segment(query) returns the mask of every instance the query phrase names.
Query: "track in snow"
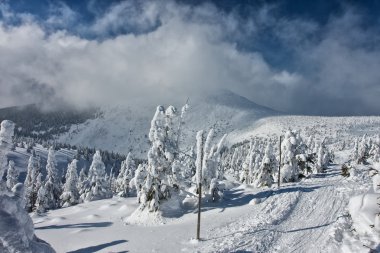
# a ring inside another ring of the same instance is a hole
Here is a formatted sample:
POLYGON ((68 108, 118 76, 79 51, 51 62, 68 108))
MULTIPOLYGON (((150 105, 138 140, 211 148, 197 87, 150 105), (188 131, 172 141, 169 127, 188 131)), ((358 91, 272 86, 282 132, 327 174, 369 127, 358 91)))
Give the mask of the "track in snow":
POLYGON ((331 166, 325 174, 316 175, 312 178, 291 185, 287 184, 279 189, 268 191, 268 196, 263 199, 261 203, 249 210, 247 214, 230 223, 225 226, 215 228, 208 231, 207 234, 218 236, 207 238, 201 248, 201 252, 324 252, 329 251, 329 243, 330 235, 329 231, 334 223, 344 210, 348 202, 348 198, 343 196, 341 192, 341 186, 345 181, 339 174, 339 166, 331 166))

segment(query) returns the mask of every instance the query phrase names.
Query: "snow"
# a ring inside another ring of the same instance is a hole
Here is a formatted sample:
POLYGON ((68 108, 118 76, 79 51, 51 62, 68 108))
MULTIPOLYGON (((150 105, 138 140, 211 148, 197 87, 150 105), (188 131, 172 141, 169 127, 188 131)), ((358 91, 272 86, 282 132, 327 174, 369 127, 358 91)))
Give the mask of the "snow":
MULTIPOLYGON (((123 106, 103 108, 101 113, 97 118, 89 120, 82 124, 72 125, 69 132, 65 133, 58 137, 58 142, 69 143, 73 145, 83 145, 126 154, 131 150, 134 157, 146 159, 146 154, 149 148, 148 137, 150 123, 155 111, 155 107, 139 107, 131 105, 127 107, 123 106)), ((183 147, 187 148, 194 141, 197 131, 202 129, 207 130, 213 127, 215 131, 216 137, 219 140, 223 135, 236 129, 246 128, 251 125, 257 120, 264 117, 276 115, 280 113, 258 105, 229 91, 222 90, 217 94, 200 98, 194 101, 190 98, 189 104, 184 117, 184 123, 181 130, 182 136, 180 143, 183 147)), ((178 108, 183 105, 177 105, 178 108)))
MULTIPOLYGON (((138 205, 135 198, 117 198, 95 201, 48 212, 46 216, 34 217, 37 235, 52 244, 58 252, 92 252, 96 250, 100 252, 117 252, 121 251, 136 252, 234 252, 241 251, 264 252, 340 252, 345 224, 342 219, 347 211, 346 208, 352 196, 358 193, 367 191, 371 184, 355 178, 343 178, 340 174, 340 165, 334 165, 329 167, 325 174, 317 174, 299 183, 283 184, 280 189, 276 187, 257 189, 248 186, 233 184, 224 193, 224 200, 219 203, 207 202, 203 203, 201 230, 202 240, 197 242, 191 239, 195 237, 197 215, 193 205, 182 202, 183 212, 171 212, 163 207, 167 217, 159 216, 161 220, 149 223, 130 222, 144 220, 133 216, 138 205)), ((346 151, 336 153, 337 160, 342 162, 348 159, 346 151)), ((147 212, 142 215, 151 216, 157 215, 147 212)), ((151 222, 154 218, 144 219, 151 222)))
MULTIPOLYGON (((37 236, 48 242, 59 252, 267 252, 367 252, 371 249, 379 250, 379 209, 377 205, 379 175, 370 177, 372 162, 368 165, 356 165, 353 161, 353 142, 365 133, 369 136, 380 133, 380 117, 319 117, 297 116, 271 116, 277 113, 253 104, 232 94, 215 97, 190 106, 185 117, 183 132, 185 136, 181 142, 183 146, 195 145, 196 132, 201 129, 207 131, 213 126, 216 140, 228 133, 223 139, 230 146, 243 141, 248 142, 254 135, 276 138, 290 128, 301 131, 302 137, 312 137, 318 145, 313 148, 316 153, 320 148, 319 143, 324 143, 328 149, 334 151, 334 163, 327 166, 324 173, 316 173, 295 183, 282 183, 280 189, 276 186, 258 188, 235 182, 232 176, 226 175, 227 179, 217 183, 223 200, 214 202, 203 199, 201 221, 201 240, 195 240, 197 215, 197 197, 192 188, 180 197, 174 196, 161 204, 158 213, 147 210, 137 210, 139 206, 135 197, 103 199, 33 215, 33 219, 37 236), (341 176, 341 164, 353 165, 349 177, 341 176), (345 150, 338 149, 344 141, 345 150)), ((149 121, 155 110, 140 110, 107 109, 103 116, 74 127, 68 134, 60 136, 60 140, 76 144, 80 143, 126 153, 132 147, 136 147, 132 154, 146 158, 149 121)), ((12 154, 16 159, 16 168, 26 168, 21 165, 29 157, 24 155, 24 151, 17 148, 12 154)), ((132 181, 131 186, 141 184, 144 178, 144 170, 141 165, 135 173, 142 175, 132 181)), ((284 145, 289 147, 296 142, 298 137, 295 133, 284 145)), ((282 176, 292 178, 292 169, 289 164, 289 175, 286 174, 286 166, 282 168, 282 176)), ((47 151, 40 147, 38 152, 46 158, 47 151)), ((205 145, 211 150, 218 149, 215 145, 205 145)), ((57 156, 58 165, 62 159, 58 151, 57 156)), ((199 133, 198 142, 202 139, 199 133)), ((68 153, 65 158, 72 156, 68 153)))

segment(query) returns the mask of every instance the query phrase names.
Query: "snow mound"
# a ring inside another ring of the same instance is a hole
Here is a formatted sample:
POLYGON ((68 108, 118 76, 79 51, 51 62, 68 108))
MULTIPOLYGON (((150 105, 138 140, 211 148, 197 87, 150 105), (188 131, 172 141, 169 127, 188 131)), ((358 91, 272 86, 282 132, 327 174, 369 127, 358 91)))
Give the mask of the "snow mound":
POLYGON ((256 198, 252 199, 249 203, 249 205, 256 205, 261 203, 263 201, 259 198, 256 198))
POLYGON ((124 219, 125 224, 128 225, 152 226, 162 225, 166 224, 166 219, 161 215, 163 214, 159 211, 155 212, 150 212, 149 210, 145 209, 141 210, 137 208, 131 215, 124 219))

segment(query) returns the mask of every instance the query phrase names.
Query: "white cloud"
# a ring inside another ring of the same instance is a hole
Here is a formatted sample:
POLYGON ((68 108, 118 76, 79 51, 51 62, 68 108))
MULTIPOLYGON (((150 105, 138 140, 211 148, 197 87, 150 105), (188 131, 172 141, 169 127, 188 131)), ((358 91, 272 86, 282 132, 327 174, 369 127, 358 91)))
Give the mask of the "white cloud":
MULTIPOLYGON (((274 73, 258 53, 240 53, 233 44, 223 42, 220 37, 222 31, 218 25, 188 22, 183 16, 190 10, 170 5, 161 15, 162 25, 150 33, 138 35, 120 35, 114 38, 101 41, 88 40, 59 31, 48 34, 36 23, 25 23, 21 26, 8 28, 0 26, 0 52, 2 56, 0 60, 0 80, 2 88, 9 100, 2 99, 2 105, 8 105, 22 97, 24 102, 33 102, 35 94, 31 97, 29 88, 22 89, 23 86, 30 87, 30 82, 41 84, 54 90, 56 96, 75 104, 99 104, 141 102, 162 103, 182 102, 187 97, 211 92, 216 89, 229 87, 241 93, 247 88, 254 89, 271 80, 274 73)), ((152 15, 152 7, 146 7, 142 20, 150 19, 157 14, 152 15)), ((115 6, 105 16, 114 16, 106 20, 121 19, 121 17, 114 17, 115 6)), ((217 15, 210 12, 196 14, 199 15, 217 15)))
MULTIPOLYGON (((188 96, 193 97, 209 93, 221 88, 228 88, 261 104, 285 111, 308 113, 341 113, 379 110, 379 91, 378 86, 380 62, 379 46, 366 47, 366 43, 375 38, 370 31, 362 31, 357 24, 361 19, 349 12, 342 16, 331 20, 326 29, 312 23, 300 20, 278 20, 270 14, 271 8, 267 7, 258 11, 260 18, 248 20, 244 25, 235 14, 222 13, 215 7, 208 4, 196 7, 191 7, 170 2, 160 5, 153 1, 136 7, 129 2, 122 2, 111 7, 87 28, 100 34, 131 27, 145 31, 141 33, 130 33, 100 40, 92 40, 73 35, 65 31, 45 31, 45 26, 31 18, 16 26, 0 23, 0 107, 21 103, 40 102, 50 96, 50 101, 61 99, 77 105, 94 104, 98 105, 132 103, 182 103, 188 96), (293 71, 271 67, 260 52, 250 52, 239 50, 232 36, 242 39, 247 31, 253 38, 264 21, 274 29, 278 39, 294 53, 293 71), (361 108, 353 110, 349 103, 355 103, 361 108), (309 38, 315 32, 321 39, 309 38)), ((64 5, 56 21, 73 20, 76 15, 64 5)))

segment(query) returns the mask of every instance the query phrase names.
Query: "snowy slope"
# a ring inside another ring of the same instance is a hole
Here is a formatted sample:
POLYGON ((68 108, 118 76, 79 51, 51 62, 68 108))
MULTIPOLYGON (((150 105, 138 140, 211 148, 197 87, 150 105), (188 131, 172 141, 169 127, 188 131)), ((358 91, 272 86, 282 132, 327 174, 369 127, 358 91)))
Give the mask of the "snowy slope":
MULTIPOLYGON (((26 171, 28 163, 29 157, 32 155, 29 153, 27 153, 25 148, 16 147, 15 151, 10 151, 7 156, 9 160, 13 160, 15 163, 15 167, 19 170, 20 174, 19 179, 20 182, 24 182, 26 175, 26 171)), ((76 153, 77 152, 73 150, 61 149, 55 152, 57 165, 58 170, 62 173, 66 170, 68 162, 71 161, 76 153)), ((36 145, 34 149, 37 156, 41 157, 42 172, 45 176, 46 172, 45 167, 46 167, 46 163, 48 152, 48 150, 40 145, 36 145)))
MULTIPOLYGON (((138 107, 133 105, 126 107, 116 107, 104 108, 101 116, 94 119, 87 120, 85 123, 72 126, 69 132, 64 134, 59 137, 59 141, 69 143, 75 145, 83 145, 116 151, 120 153, 126 153, 131 150, 136 157, 145 158, 149 145, 147 136, 150 127, 150 123, 155 111, 155 106, 138 107)), ((229 91, 223 90, 218 93, 211 96, 205 96, 189 101, 190 107, 185 119, 185 124, 183 128, 183 139, 182 144, 186 147, 195 143, 195 133, 202 129, 208 129, 214 126, 218 138, 224 134, 228 133, 237 128, 244 128, 250 126, 257 120, 261 118, 279 114, 271 109, 256 104, 243 97, 237 95, 229 91)), ((179 108, 183 105, 175 105, 179 108)))
MULTIPOLYGON (((196 212, 189 212, 178 216, 163 225, 148 226, 124 224, 123 218, 128 217, 137 206, 135 198, 102 200, 48 212, 46 216, 34 217, 35 226, 37 235, 51 244, 59 252, 243 252, 339 252, 340 245, 334 239, 334 230, 337 222, 344 214, 349 198, 353 195, 366 191, 370 185, 362 180, 346 179, 339 175, 339 165, 332 165, 326 174, 318 174, 297 184, 285 184, 278 190, 275 186, 271 189, 255 189, 245 186, 239 186, 226 191, 224 200, 220 205, 206 203, 203 209, 201 233, 202 241, 198 242, 191 240, 195 235, 196 229, 196 212)), ((348 152, 337 152, 337 160, 340 164, 348 159, 348 152)))
POLYGON ((325 138, 329 139, 333 142, 344 140, 349 141, 356 137, 361 137, 365 134, 370 135, 376 135, 380 133, 380 117, 376 116, 350 117, 331 117, 309 116, 277 116, 273 117, 268 117, 257 120, 255 123, 247 127, 237 128, 231 132, 227 138, 227 141, 231 144, 247 140, 255 136, 260 136, 264 137, 269 136, 276 136, 283 135, 289 129, 296 130, 300 130, 302 135, 307 136, 312 135, 320 139, 325 138))

